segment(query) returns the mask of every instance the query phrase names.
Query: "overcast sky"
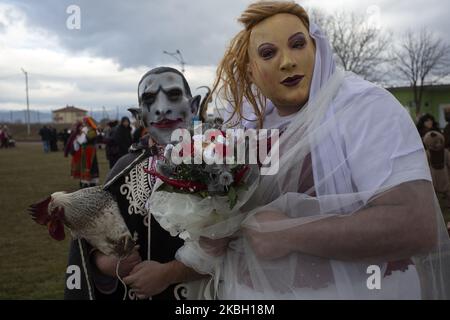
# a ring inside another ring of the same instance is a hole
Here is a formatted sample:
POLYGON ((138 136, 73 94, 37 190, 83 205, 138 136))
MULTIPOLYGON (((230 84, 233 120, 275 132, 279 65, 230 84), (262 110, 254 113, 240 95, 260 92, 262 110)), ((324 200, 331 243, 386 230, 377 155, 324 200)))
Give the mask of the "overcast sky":
MULTIPOLYGON (((30 108, 44 110, 59 108, 68 104, 88 109, 100 110, 104 105, 107 109, 123 108, 137 104, 136 87, 140 77, 150 68, 161 65, 180 67, 174 58, 164 54, 164 50, 171 52, 180 49, 186 62, 186 76, 193 90, 200 85, 211 85, 214 78, 215 68, 220 59, 229 40, 240 28, 236 20, 240 14, 252 0, 137 0, 133 1, 105 0, 42 0, 38 1, 0 0, 0 110, 19 110, 25 108, 25 88, 23 68, 29 73, 30 108), (66 11, 71 4, 80 7, 81 19, 80 30, 67 29, 66 22, 70 15, 66 11)), ((318 7, 328 12, 336 10, 352 11, 367 16, 384 29, 388 29, 399 35, 409 28, 416 30, 426 26, 449 43, 450 18, 450 1, 446 0, 378 0, 308 0, 298 2, 308 8, 318 7)))

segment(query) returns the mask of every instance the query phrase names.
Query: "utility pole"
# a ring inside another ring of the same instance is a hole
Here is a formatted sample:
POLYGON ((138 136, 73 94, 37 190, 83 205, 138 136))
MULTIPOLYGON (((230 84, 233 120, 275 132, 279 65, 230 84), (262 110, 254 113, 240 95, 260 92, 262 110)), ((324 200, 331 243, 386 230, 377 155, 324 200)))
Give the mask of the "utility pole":
POLYGON ((175 51, 177 52, 171 53, 164 50, 163 53, 168 55, 176 59, 181 65, 181 70, 183 74, 185 71, 185 66, 186 64, 184 60, 180 50, 178 49, 175 51))
POLYGON ((28 137, 30 134, 30 121, 29 104, 29 100, 28 83, 28 74, 22 67, 21 69, 24 74, 25 74, 26 88, 26 92, 27 110, 26 116, 27 126, 27 131, 28 137))

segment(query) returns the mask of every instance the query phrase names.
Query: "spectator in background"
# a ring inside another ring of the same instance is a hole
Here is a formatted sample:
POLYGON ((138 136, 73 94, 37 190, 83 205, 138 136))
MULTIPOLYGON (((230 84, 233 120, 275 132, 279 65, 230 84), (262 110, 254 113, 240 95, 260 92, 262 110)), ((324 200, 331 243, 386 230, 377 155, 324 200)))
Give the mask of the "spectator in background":
POLYGON ((445 141, 445 148, 448 150, 450 150, 450 108, 445 108, 444 112, 445 118, 445 119, 447 123, 445 127, 443 132, 445 141))
POLYGON ((117 153, 114 149, 116 148, 117 150, 117 146, 113 145, 113 139, 112 141, 113 136, 118 124, 117 120, 113 121, 108 122, 103 132, 103 141, 105 144, 106 158, 108 159, 110 168, 114 167, 114 158, 115 160, 114 154, 117 153))
POLYGON ((55 128, 51 126, 49 127, 50 133, 50 151, 54 152, 57 151, 58 151, 57 140, 58 139, 57 132, 56 128, 55 128))
POLYGON ((39 136, 40 134, 43 145, 43 148, 45 153, 48 153, 50 149, 50 143, 51 133, 49 128, 45 125, 39 130, 39 136))
POLYGON ((111 141, 109 160, 112 167, 117 161, 117 160, 128 153, 128 150, 132 143, 132 139, 130 121, 128 117, 123 117, 120 123, 114 130, 111 141))
POLYGON ((2 128, 0 125, 0 148, 8 148, 9 144, 9 142, 10 136, 8 128, 5 124, 2 128))
POLYGON ((65 156, 72 154, 71 171, 71 176, 76 179, 80 179, 80 188, 92 187, 98 184, 99 180, 99 170, 96 152, 97 132, 97 127, 94 121, 91 117, 83 117, 83 123, 79 122, 75 124, 72 129, 72 132, 65 150, 65 156))
POLYGON ((4 135, 1 125, 0 127, 0 148, 3 148, 4 146, 4 135))
POLYGON ((435 120, 435 119, 432 115, 428 114, 423 114, 419 119, 417 124, 417 128, 421 138, 428 132, 433 130, 442 133, 439 127, 439 125, 435 120))
POLYGON ((63 143, 64 148, 63 146, 64 150, 65 149, 70 135, 69 130, 66 128, 65 127, 61 133, 60 131, 59 137, 59 141, 60 139, 63 143))
POLYGON ((104 140, 104 128, 99 126, 98 128, 97 126, 97 140, 96 144, 98 149, 102 149, 102 145, 105 143, 104 140))
POLYGON ((11 133, 7 125, 4 125, 2 130, 4 133, 4 138, 3 142, 5 143, 5 148, 8 148, 15 147, 15 141, 14 141, 11 133))
MULTIPOLYGON (((64 150, 64 156, 66 157, 71 156, 71 176, 75 178, 80 177, 81 160, 82 152, 81 148, 79 147, 79 143, 76 142, 77 138, 81 136, 82 130, 83 125, 81 121, 78 121, 72 125, 71 132, 64 150)), ((81 188, 81 182, 80 185, 81 188)))
POLYGON ((136 127, 132 135, 132 143, 139 143, 141 138, 147 133, 147 131, 146 129, 139 120, 135 122, 136 127))

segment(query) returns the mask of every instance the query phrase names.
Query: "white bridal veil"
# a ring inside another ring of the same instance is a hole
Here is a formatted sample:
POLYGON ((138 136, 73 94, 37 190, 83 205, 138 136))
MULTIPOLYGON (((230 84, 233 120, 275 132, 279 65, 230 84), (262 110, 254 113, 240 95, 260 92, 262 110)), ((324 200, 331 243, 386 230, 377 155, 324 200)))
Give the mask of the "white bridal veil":
MULTIPOLYGON (((261 176, 259 185, 242 214, 242 227, 253 229, 274 236, 273 241, 285 241, 281 235, 312 228, 322 235, 325 242, 340 242, 332 236, 344 231, 317 226, 328 219, 346 219, 353 227, 348 229, 353 237, 346 247, 353 247, 355 252, 364 251, 363 258, 343 258, 338 252, 313 255, 298 251, 277 259, 259 258, 249 245, 248 239, 243 236, 231 242, 220 269, 219 299, 450 299, 450 269, 449 256, 450 242, 439 205, 434 192, 422 142, 408 113, 387 91, 356 76, 336 69, 328 41, 316 25, 311 22, 310 33, 316 44, 316 57, 309 101, 293 118, 279 140, 279 170, 273 175, 261 176), (417 243, 430 243, 425 248, 397 257, 363 241, 369 238, 376 242, 387 240, 377 238, 377 234, 392 237, 392 246, 408 243, 417 233, 417 243), (403 221, 399 221, 401 207, 407 207, 409 199, 421 199, 420 203, 426 204, 418 215, 415 209, 403 222, 409 228, 402 228, 403 221), (285 213, 289 217, 281 220, 262 221, 257 214, 268 209, 285 213), (367 284, 374 264, 380 271, 380 285, 374 288, 367 284), (359 224, 360 233, 355 232, 354 224, 359 224), (425 235, 416 230, 429 230, 425 235)), ((204 270, 202 259, 195 253, 180 252, 177 258, 198 270, 204 270)), ((223 234, 223 224, 215 226, 218 232, 223 234)), ((270 104, 265 113, 276 112, 270 104)), ((214 226, 207 229, 213 234, 214 226)))

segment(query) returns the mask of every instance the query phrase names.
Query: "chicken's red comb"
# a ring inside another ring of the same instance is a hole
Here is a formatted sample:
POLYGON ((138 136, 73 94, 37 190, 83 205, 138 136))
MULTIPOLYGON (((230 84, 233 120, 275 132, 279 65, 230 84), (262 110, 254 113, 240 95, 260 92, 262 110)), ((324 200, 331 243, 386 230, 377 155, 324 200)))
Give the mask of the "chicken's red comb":
POLYGON ((28 209, 29 213, 32 217, 33 220, 37 223, 43 225, 47 225, 47 224, 50 220, 50 216, 48 212, 48 206, 51 200, 51 196, 37 203, 31 205, 28 209))

